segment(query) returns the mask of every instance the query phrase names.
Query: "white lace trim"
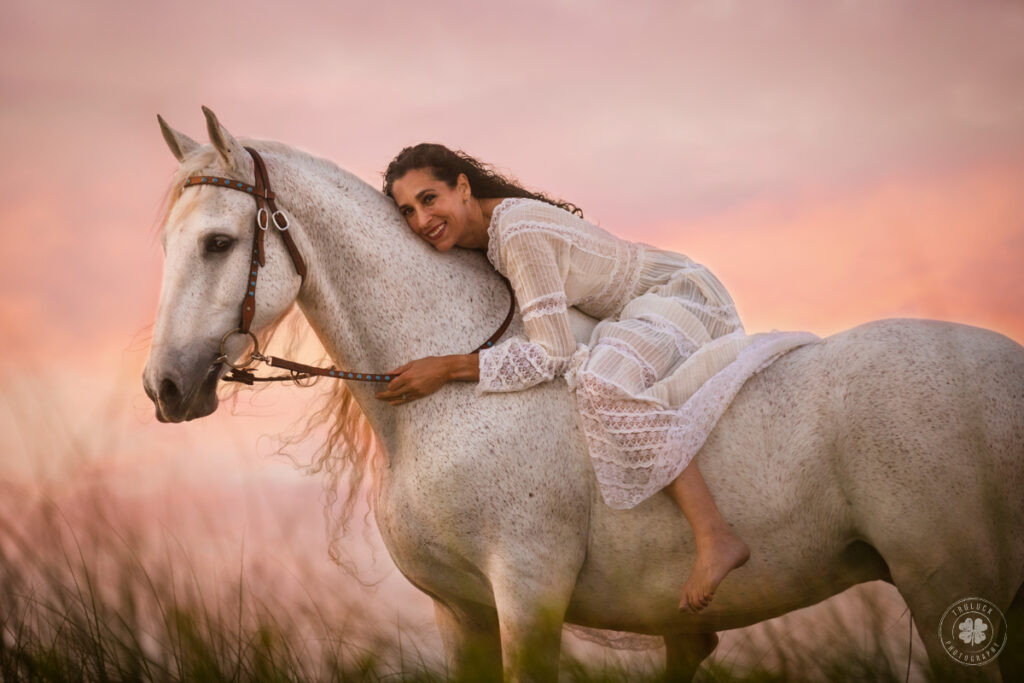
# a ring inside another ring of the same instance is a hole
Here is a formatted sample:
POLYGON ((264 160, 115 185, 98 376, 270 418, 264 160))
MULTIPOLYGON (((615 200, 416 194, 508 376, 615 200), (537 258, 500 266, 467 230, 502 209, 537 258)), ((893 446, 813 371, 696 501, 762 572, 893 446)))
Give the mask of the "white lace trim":
POLYGON ((500 247, 497 234, 501 216, 504 212, 519 202, 523 201, 523 198, 505 198, 495 206, 492 212, 491 219, 487 230, 488 236, 487 259, 500 271, 505 270, 497 265, 500 252, 500 247))
POLYGON ((479 380, 476 386, 477 393, 520 391, 563 374, 573 356, 559 357, 550 356, 541 345, 520 336, 515 336, 495 346, 479 351, 479 380))
POLYGON ((540 296, 528 302, 521 304, 522 320, 526 322, 535 318, 543 316, 567 313, 567 301, 564 292, 556 292, 551 294, 540 296))
POLYGON ((699 348, 698 342, 688 335, 681 329, 662 316, 652 313, 645 313, 636 317, 636 319, 645 321, 654 328, 669 336, 674 342, 681 358, 687 358, 699 348))
POLYGON ((597 241, 569 227, 553 222, 532 218, 511 222, 503 226, 500 233, 501 239, 506 241, 517 235, 530 232, 540 232, 556 234, 570 243, 579 250, 596 256, 614 259, 620 254, 616 244, 597 241))
POLYGON ((658 378, 656 370, 654 368, 633 345, 623 339, 609 336, 602 339, 599 343, 613 349, 621 356, 633 362, 639 370, 641 374, 641 380, 644 387, 650 387, 658 378))
POLYGON ((734 361, 704 383, 679 409, 657 410, 651 403, 633 397, 605 378, 578 368, 573 370, 573 383, 594 469, 606 504, 617 509, 631 508, 663 488, 678 476, 694 457, 737 393, 749 377, 767 367, 786 351, 821 339, 810 332, 773 332, 760 335, 739 353, 734 361))

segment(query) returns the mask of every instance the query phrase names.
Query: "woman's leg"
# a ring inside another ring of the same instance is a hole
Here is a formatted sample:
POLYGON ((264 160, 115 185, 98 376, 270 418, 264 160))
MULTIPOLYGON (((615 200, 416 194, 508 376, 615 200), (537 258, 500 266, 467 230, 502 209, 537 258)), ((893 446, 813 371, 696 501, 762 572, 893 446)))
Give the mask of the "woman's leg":
POLYGON ((666 489, 679 506, 695 532, 697 555, 694 567, 683 586, 679 610, 698 612, 708 605, 716 588, 729 571, 744 564, 749 557, 749 548, 730 528, 719 512, 700 472, 694 459, 666 489))

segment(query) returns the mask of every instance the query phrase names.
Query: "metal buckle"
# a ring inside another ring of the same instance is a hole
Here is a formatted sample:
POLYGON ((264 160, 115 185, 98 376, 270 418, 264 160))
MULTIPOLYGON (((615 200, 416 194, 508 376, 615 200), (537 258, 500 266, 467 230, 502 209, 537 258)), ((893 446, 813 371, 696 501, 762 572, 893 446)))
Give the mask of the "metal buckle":
POLYGON ((259 344, 255 335, 249 330, 244 331, 239 327, 229 331, 222 336, 220 343, 220 356, 213 362, 224 362, 232 368, 237 370, 241 370, 247 368, 256 360, 266 360, 259 351, 259 344), (235 334, 247 334, 251 339, 254 347, 248 359, 243 364, 236 364, 229 360, 225 351, 225 345, 228 339, 235 334))
POLYGON ((256 221, 259 228, 265 231, 269 228, 269 213, 266 208, 260 207, 257 212, 256 221))
POLYGON ((286 216, 281 210, 276 210, 272 215, 275 225, 279 230, 283 231, 288 229, 289 224, 286 216))

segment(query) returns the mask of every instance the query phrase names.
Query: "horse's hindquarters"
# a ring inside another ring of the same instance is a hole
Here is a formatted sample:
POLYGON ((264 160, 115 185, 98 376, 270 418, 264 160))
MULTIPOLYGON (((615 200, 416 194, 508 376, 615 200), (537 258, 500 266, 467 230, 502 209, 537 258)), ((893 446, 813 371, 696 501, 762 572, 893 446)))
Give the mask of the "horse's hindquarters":
MULTIPOLYGON (((953 658, 937 635, 948 627, 948 611, 965 598, 983 599, 1005 613, 1024 581, 1024 348, 1000 334, 974 327, 936 321, 892 320, 875 323, 846 333, 860 351, 848 363, 844 430, 840 433, 842 482, 858 532, 879 551, 889 565, 894 582, 906 600, 933 665, 943 677, 965 675, 965 666, 953 658)), ((960 653, 967 648, 950 637, 948 642, 960 653)))
MULTIPOLYGON (((851 357, 845 375, 844 418, 837 443, 841 444, 840 481, 852 508, 856 529, 892 563, 913 562, 926 572, 933 562, 970 562, 972 573, 994 583, 1020 584, 1024 555, 1024 348, 1004 336, 980 328, 936 321, 894 320, 856 328, 846 333, 862 352, 851 357)), ((1005 586, 1007 600, 1016 592, 1005 586)))

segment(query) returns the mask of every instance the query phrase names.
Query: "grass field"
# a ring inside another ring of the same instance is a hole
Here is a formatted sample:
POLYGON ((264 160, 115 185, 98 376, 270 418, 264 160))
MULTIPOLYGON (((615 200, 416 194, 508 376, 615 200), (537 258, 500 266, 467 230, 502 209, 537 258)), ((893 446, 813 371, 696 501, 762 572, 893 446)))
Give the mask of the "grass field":
MULTIPOLYGON (((242 559, 233 572, 167 534, 155 541, 139 535, 131 515, 110 516, 98 499, 110 500, 101 490, 95 507, 68 512, 42 497, 33 508, 8 512, 0 529, 0 678, 5 681, 36 680, 326 681, 447 680, 443 660, 428 622, 406 626, 355 600, 340 571, 333 589, 313 573, 242 559)), ((825 604, 747 629, 724 633, 718 650, 702 669, 697 680, 720 681, 843 680, 904 681, 909 630, 905 614, 895 616, 879 586, 863 586, 825 604)), ((561 678, 573 681, 660 681, 663 650, 622 654, 566 637, 561 678)), ((928 680, 919 642, 911 678, 928 680)))
MULTIPOLYGON (((184 426, 155 425, 116 407, 117 401, 96 401, 82 414, 52 410, 62 405, 59 390, 5 382, 0 429, 4 448, 0 456, 0 680, 7 681, 439 681, 448 679, 429 600, 413 588, 394 568, 373 527, 357 524, 345 540, 351 562, 344 571, 327 559, 318 482, 295 472, 288 464, 248 452, 253 439, 244 415, 219 415, 184 426), (174 441, 159 440, 170 428, 187 434, 174 441)), ((752 627, 721 633, 721 644, 697 675, 703 681, 857 680, 903 681, 907 672, 907 644, 914 637, 910 680, 929 680, 922 644, 910 630, 905 606, 893 587, 878 582, 857 587, 824 603, 752 627)), ((564 633, 562 681, 656 681, 662 679, 664 650, 613 651, 564 633)))

